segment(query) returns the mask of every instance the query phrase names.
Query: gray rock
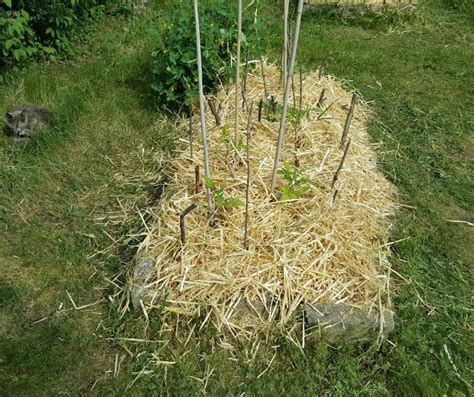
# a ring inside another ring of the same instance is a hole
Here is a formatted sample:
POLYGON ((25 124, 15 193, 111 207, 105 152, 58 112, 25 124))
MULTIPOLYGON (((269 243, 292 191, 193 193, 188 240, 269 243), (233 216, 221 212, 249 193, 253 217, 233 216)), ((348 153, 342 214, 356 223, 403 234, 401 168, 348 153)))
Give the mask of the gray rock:
POLYGON ((383 317, 375 310, 370 311, 344 304, 318 304, 314 305, 304 304, 304 310, 308 327, 312 329, 317 338, 330 342, 337 342, 341 341, 350 343, 376 340, 379 335, 385 338, 394 330, 394 319, 393 312, 384 309, 383 317))
POLYGON ((144 301, 152 301, 154 294, 154 292, 146 288, 147 280, 151 274, 154 268, 154 264, 152 260, 148 258, 137 257, 135 265, 131 282, 131 297, 133 306, 136 310, 140 308, 140 300, 144 301))

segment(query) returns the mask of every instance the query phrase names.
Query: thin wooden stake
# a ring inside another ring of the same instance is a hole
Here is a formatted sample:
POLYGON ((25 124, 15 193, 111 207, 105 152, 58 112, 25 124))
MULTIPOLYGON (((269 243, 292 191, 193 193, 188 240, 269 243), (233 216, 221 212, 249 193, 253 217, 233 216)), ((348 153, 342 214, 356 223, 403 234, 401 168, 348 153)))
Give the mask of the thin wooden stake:
POLYGON ((247 251, 249 249, 248 240, 248 220, 249 196, 250 174, 250 162, 249 147, 251 123, 251 118, 253 107, 253 102, 249 108, 247 128, 246 139, 246 153, 247 169, 246 192, 245 215, 244 243, 244 247, 247 251))
POLYGON ((192 160, 193 156, 193 125, 192 118, 193 114, 192 109, 190 109, 189 114, 189 134, 190 152, 190 157, 192 160))
POLYGON ((275 155, 270 194, 273 195, 276 183, 277 172, 279 165, 284 139, 288 107, 289 93, 289 87, 291 83, 290 76, 293 75, 297 49, 303 8, 304 0, 299 0, 298 3, 295 30, 292 47, 292 54, 290 62, 289 74, 285 88, 283 107, 277 146, 275 155))
POLYGON ((318 72, 318 79, 321 79, 322 75, 322 72, 323 74, 325 68, 323 64, 319 65, 319 66, 317 70, 318 72))
POLYGON ((246 52, 245 64, 243 81, 242 94, 242 108, 245 109, 247 108, 247 84, 249 56, 249 48, 247 45, 246 52))
MULTIPOLYGON (((200 113, 201 129, 201 133, 204 156, 204 171, 207 179, 211 178, 209 167, 209 159, 207 138, 205 114, 205 99, 203 89, 203 77, 202 66, 201 51, 200 28, 199 21, 198 0, 193 0, 194 6, 195 25, 196 35, 196 45, 197 59, 199 94, 200 113)), ((208 209, 211 218, 214 213, 214 205, 212 201, 211 191, 206 183, 206 190, 208 209)))
POLYGON ((241 50, 242 28, 242 0, 238 0, 238 30, 237 45, 236 68, 236 73, 235 96, 235 137, 234 135, 235 142, 238 142, 239 118, 239 111, 240 79, 240 56, 241 50))
POLYGON ((325 88, 323 88, 321 92, 320 96, 318 100, 317 105, 318 108, 322 108, 324 104, 325 94, 325 88))
POLYGON ((300 61, 299 66, 299 80, 300 84, 299 89, 300 87, 299 94, 300 94, 299 101, 299 108, 300 112, 302 110, 303 98, 303 82, 302 65, 300 61))
POLYGON ((181 213, 180 214, 179 218, 180 232, 180 239, 182 244, 185 244, 185 217, 193 210, 197 207, 197 204, 193 203, 188 207, 181 213))
POLYGON ((263 99, 261 98, 258 105, 258 121, 261 122, 262 109, 263 105, 263 99))
POLYGON ((335 185, 338 179, 340 172, 341 171, 347 155, 349 147, 350 147, 351 140, 349 139, 345 147, 345 149, 339 165, 333 178, 331 186, 331 190, 335 185))
POLYGON ((340 145, 341 151, 344 147, 345 141, 347 137, 351 124, 353 117, 354 111, 357 101, 357 95, 353 94, 350 107, 345 123, 343 133, 341 139, 340 145))
POLYGON ((209 98, 208 101, 209 107, 215 119, 216 125, 217 126, 221 126, 221 119, 220 114, 222 106, 222 102, 219 106, 219 108, 216 108, 215 105, 214 100, 209 98))
POLYGON ((195 194, 197 194, 199 193, 200 177, 200 170, 199 165, 196 165, 195 168, 195 194))

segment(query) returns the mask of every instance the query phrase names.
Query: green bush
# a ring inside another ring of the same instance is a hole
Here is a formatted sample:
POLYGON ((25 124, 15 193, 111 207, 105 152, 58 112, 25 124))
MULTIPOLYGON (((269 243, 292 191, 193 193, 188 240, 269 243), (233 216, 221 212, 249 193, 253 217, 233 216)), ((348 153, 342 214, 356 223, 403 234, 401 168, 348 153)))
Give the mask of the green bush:
POLYGON ((0 78, 5 69, 30 59, 44 57, 52 60, 70 53, 73 40, 84 38, 86 34, 86 28, 93 21, 99 18, 105 11, 110 10, 117 12, 131 11, 132 2, 124 4, 123 0, 21 0, 14 2, 6 0, 0 6, 0 78))
MULTIPOLYGON (((198 79, 196 61, 196 43, 193 6, 191 0, 179 0, 168 8, 160 20, 158 30, 160 40, 157 50, 153 52, 153 70, 154 80, 152 87, 156 94, 160 104, 172 109, 191 106, 198 94, 198 79)), ((237 27, 236 6, 230 2, 221 0, 200 1, 200 20, 204 87, 205 93, 211 92, 216 83, 220 81, 224 82, 235 76, 234 66, 231 62, 231 57, 236 53, 237 33, 237 27)), ((242 43, 242 59, 245 55, 246 48, 254 41, 253 28, 250 19, 244 19, 244 33, 242 43)), ((252 14, 250 10, 247 15, 252 14)))

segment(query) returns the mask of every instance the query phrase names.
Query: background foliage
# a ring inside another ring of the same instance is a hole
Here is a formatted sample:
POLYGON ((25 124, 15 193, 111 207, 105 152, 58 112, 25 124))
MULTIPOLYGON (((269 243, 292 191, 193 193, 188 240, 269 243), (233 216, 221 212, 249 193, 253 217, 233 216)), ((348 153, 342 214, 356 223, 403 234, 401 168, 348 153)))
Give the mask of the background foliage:
POLYGON ((42 0, 22 0, 16 1, 6 0, 0 7, 0 79, 4 71, 29 59, 42 57, 54 60, 70 52, 73 40, 87 38, 87 26, 106 12, 130 12, 133 2, 125 3, 121 0, 51 0, 46 2, 42 0))
MULTIPOLYGON (((153 68, 154 80, 152 86, 157 95, 159 103, 171 108, 179 108, 183 104, 187 106, 191 105, 198 94, 196 60, 196 49, 194 17, 193 9, 191 0, 180 0, 170 5, 162 15, 158 27, 158 36, 160 40, 158 47, 153 53, 153 68)), ((215 84, 220 81, 225 81, 235 76, 235 62, 231 58, 236 52, 236 38, 237 34, 236 17, 236 7, 224 0, 200 1, 200 21, 203 70, 203 79, 205 92, 211 91, 215 84)), ((243 22, 244 27, 247 34, 243 36, 242 49, 242 63, 247 47, 250 51, 255 48, 255 29, 251 27, 252 21, 251 12, 247 12, 243 22)))

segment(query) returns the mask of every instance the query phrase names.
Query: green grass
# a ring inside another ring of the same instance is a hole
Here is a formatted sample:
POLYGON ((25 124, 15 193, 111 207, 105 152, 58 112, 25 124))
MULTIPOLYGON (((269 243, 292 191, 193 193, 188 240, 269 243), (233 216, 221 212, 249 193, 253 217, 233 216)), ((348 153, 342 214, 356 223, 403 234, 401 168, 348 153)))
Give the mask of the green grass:
MULTIPOLYGON (((60 63, 33 65, 15 74, 0 93, 0 110, 21 102, 39 102, 53 109, 60 121, 54 130, 29 149, 14 148, 0 141, 0 389, 0 395, 22 396, 63 394, 132 395, 200 395, 204 386, 200 381, 214 367, 205 389, 213 395, 347 395, 466 396, 473 393, 456 374, 444 350, 445 344, 462 378, 473 384, 472 301, 473 228, 448 222, 449 218, 473 222, 474 205, 473 122, 474 80, 472 15, 467 7, 443 7, 434 1, 411 16, 369 16, 346 19, 325 10, 305 13, 299 55, 305 69, 314 69, 323 62, 327 70, 358 90, 376 111, 369 128, 374 141, 380 142, 381 167, 398 188, 404 207, 397 216, 395 239, 407 239, 394 246, 394 268, 410 282, 399 281, 394 301, 398 324, 392 342, 377 350, 369 346, 335 348, 321 344, 310 348, 304 355, 286 340, 276 340, 281 346, 269 372, 259 377, 275 354, 271 347, 264 349, 255 363, 246 361, 246 344, 238 345, 235 362, 215 344, 209 329, 185 349, 176 342, 166 345, 111 341, 116 337, 157 338, 159 311, 154 312, 147 331, 142 317, 130 312, 120 319, 117 299, 83 310, 55 314, 60 305, 71 308, 67 290, 79 306, 114 294, 114 289, 103 277, 112 278, 126 268, 136 240, 122 241, 118 248, 90 257, 112 245, 106 233, 116 236, 137 225, 113 225, 118 197, 123 205, 145 206, 147 193, 157 189, 154 154, 167 153, 176 139, 150 105, 148 67, 155 40, 152 24, 156 10, 131 20, 107 18, 102 28, 69 60, 60 63), (153 352, 164 360, 179 360, 176 365, 166 367, 153 364, 153 352), (116 354, 124 358, 117 380, 112 375, 116 354), (124 183, 145 170, 144 183, 124 183), (126 388, 145 367, 148 371, 125 393, 126 388), (131 360, 123 347, 141 355, 131 360), (177 359, 186 350, 190 350, 184 359, 177 359)), ((279 59, 279 23, 270 4, 262 37, 270 57, 279 59)))

